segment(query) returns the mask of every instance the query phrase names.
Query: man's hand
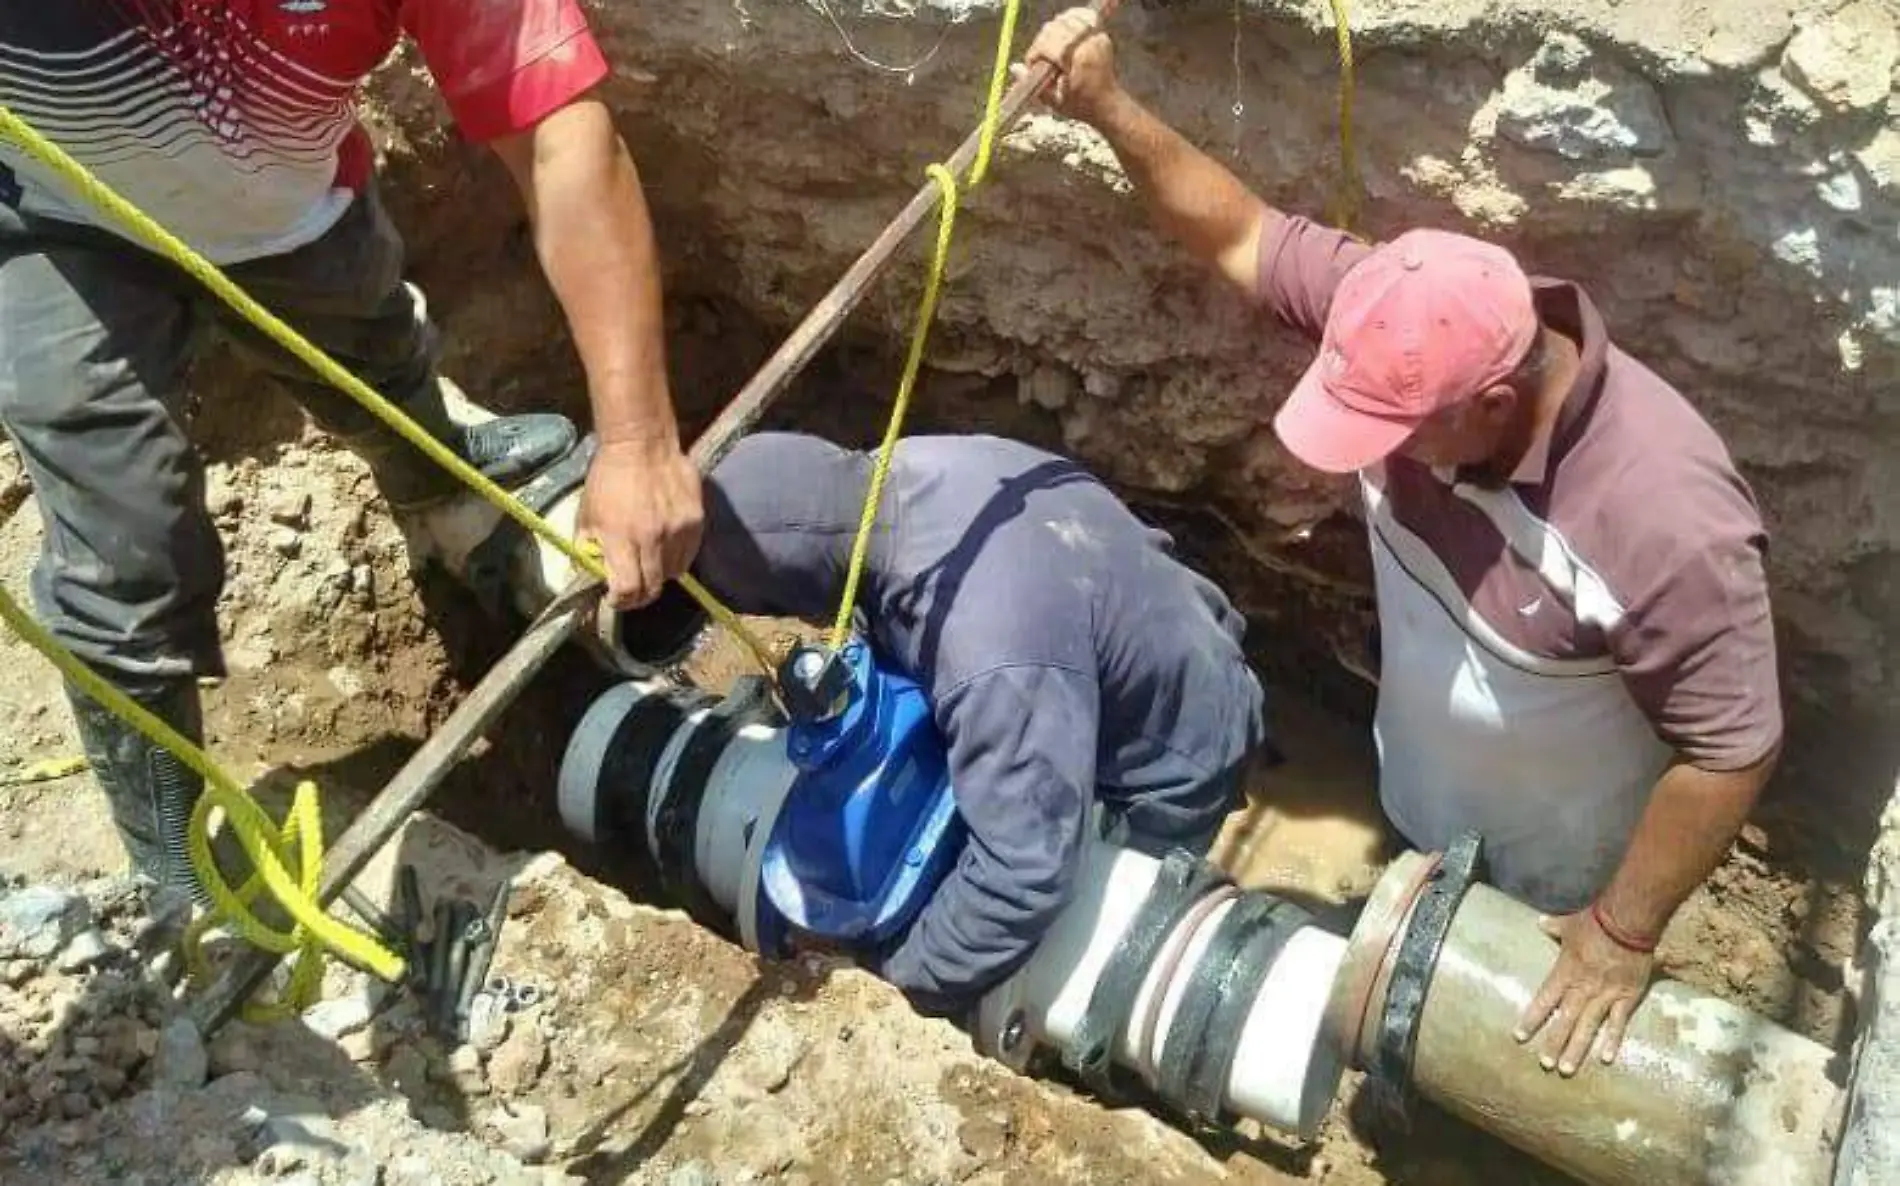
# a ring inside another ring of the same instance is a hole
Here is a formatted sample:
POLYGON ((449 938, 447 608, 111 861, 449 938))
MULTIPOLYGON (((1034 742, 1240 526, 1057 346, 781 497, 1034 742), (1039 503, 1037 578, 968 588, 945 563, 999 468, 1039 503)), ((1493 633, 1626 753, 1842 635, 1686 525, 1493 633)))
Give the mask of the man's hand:
POLYGON ((1059 114, 1094 124, 1121 90, 1116 74, 1113 46, 1096 13, 1088 8, 1072 8, 1049 21, 1040 32, 1025 55, 1026 68, 1045 62, 1054 67, 1056 72, 1040 96, 1059 114))
POLYGON ((578 533, 599 544, 609 575, 607 600, 618 610, 636 609, 657 599, 666 581, 686 571, 698 552, 704 516, 700 473, 674 441, 603 443, 590 466, 578 518, 578 533))
POLYGON ((1614 1062, 1629 1021, 1647 991, 1654 965, 1654 955, 1621 945, 1602 929, 1590 909, 1566 916, 1542 919, 1543 930, 1562 945, 1561 955, 1540 990, 1520 1017, 1514 1036, 1519 1043, 1529 1042, 1541 1030, 1546 1034, 1540 1046, 1540 1060, 1545 1070, 1555 1069, 1567 1077, 1575 1074, 1594 1044, 1604 1065, 1614 1062))

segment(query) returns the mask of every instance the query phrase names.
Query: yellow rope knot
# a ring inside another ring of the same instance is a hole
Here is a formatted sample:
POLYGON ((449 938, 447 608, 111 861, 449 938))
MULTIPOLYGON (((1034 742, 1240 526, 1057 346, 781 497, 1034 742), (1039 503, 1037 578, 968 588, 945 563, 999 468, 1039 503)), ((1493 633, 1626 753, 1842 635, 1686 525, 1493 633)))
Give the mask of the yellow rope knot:
POLYGON ((4 589, 0 589, 0 619, 53 665, 70 682, 205 779, 205 791, 194 811, 189 838, 192 867, 218 908, 194 923, 185 936, 187 961, 200 973, 205 965, 199 948, 203 935, 222 918, 247 941, 277 954, 299 953, 290 989, 279 1008, 253 1011, 250 1016, 272 1016, 309 1006, 320 988, 323 954, 328 950, 386 981, 399 981, 405 972, 404 960, 372 937, 329 916, 318 901, 324 840, 315 786, 307 782, 299 789, 287 824, 280 830, 253 798, 193 743, 86 666, 22 608, 4 589), (212 812, 220 810, 256 871, 237 892, 226 884, 210 850, 210 825, 212 812), (264 887, 286 909, 295 924, 290 931, 277 931, 263 924, 248 907, 264 887), (294 858, 299 870, 294 878, 287 867, 294 858))

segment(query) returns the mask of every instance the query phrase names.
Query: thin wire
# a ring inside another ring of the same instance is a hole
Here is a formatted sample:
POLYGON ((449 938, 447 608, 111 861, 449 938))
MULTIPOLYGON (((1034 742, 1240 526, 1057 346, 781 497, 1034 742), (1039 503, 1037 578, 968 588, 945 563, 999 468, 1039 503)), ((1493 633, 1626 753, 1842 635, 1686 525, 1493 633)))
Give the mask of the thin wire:
POLYGON ((952 25, 946 23, 940 28, 936 42, 925 54, 907 65, 899 66, 888 64, 872 58, 858 49, 854 43, 849 32, 834 13, 827 0, 816 0, 819 8, 838 33, 847 52, 860 63, 876 71, 904 77, 907 83, 911 82, 916 71, 926 65, 935 58, 947 40, 952 25))
POLYGON ((1242 147, 1242 120, 1245 110, 1242 92, 1242 13, 1241 0, 1233 0, 1233 32, 1232 57, 1234 90, 1232 110, 1233 120, 1233 158, 1240 159, 1242 147))

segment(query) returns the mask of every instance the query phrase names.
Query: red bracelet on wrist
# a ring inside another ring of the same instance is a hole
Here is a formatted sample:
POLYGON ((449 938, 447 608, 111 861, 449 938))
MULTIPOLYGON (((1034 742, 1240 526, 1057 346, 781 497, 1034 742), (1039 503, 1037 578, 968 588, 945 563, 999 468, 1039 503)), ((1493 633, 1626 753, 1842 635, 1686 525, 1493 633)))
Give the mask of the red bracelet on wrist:
POLYGON ((1657 939, 1638 936, 1627 931, 1611 921, 1603 909, 1599 900, 1592 903, 1590 913, 1597 926, 1618 946, 1635 953, 1648 954, 1653 953, 1659 944, 1657 939))

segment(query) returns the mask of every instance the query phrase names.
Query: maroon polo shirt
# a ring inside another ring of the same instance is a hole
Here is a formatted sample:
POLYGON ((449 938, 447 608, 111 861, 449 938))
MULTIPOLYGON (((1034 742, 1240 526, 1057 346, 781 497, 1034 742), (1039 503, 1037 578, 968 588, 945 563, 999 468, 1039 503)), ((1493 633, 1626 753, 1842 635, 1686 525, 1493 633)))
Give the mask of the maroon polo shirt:
MULTIPOLYGON (((1382 800, 1397 825, 1421 847, 1442 848, 1467 826, 1483 831, 1499 885, 1544 908, 1574 908, 1587 902, 1613 874, 1656 779, 1674 759, 1714 771, 1735 771, 1762 761, 1780 741, 1782 725, 1761 518, 1752 495, 1717 435, 1678 391, 1612 343, 1588 294, 1573 283, 1533 277, 1535 305, 1545 324, 1579 343, 1582 366, 1549 436, 1537 441, 1506 485, 1488 486, 1396 456, 1361 474, 1379 600, 1382 652, 1378 721, 1382 800)), ((1318 343, 1339 280, 1372 249, 1342 232, 1289 216, 1263 236, 1257 295, 1267 310, 1318 343)))

